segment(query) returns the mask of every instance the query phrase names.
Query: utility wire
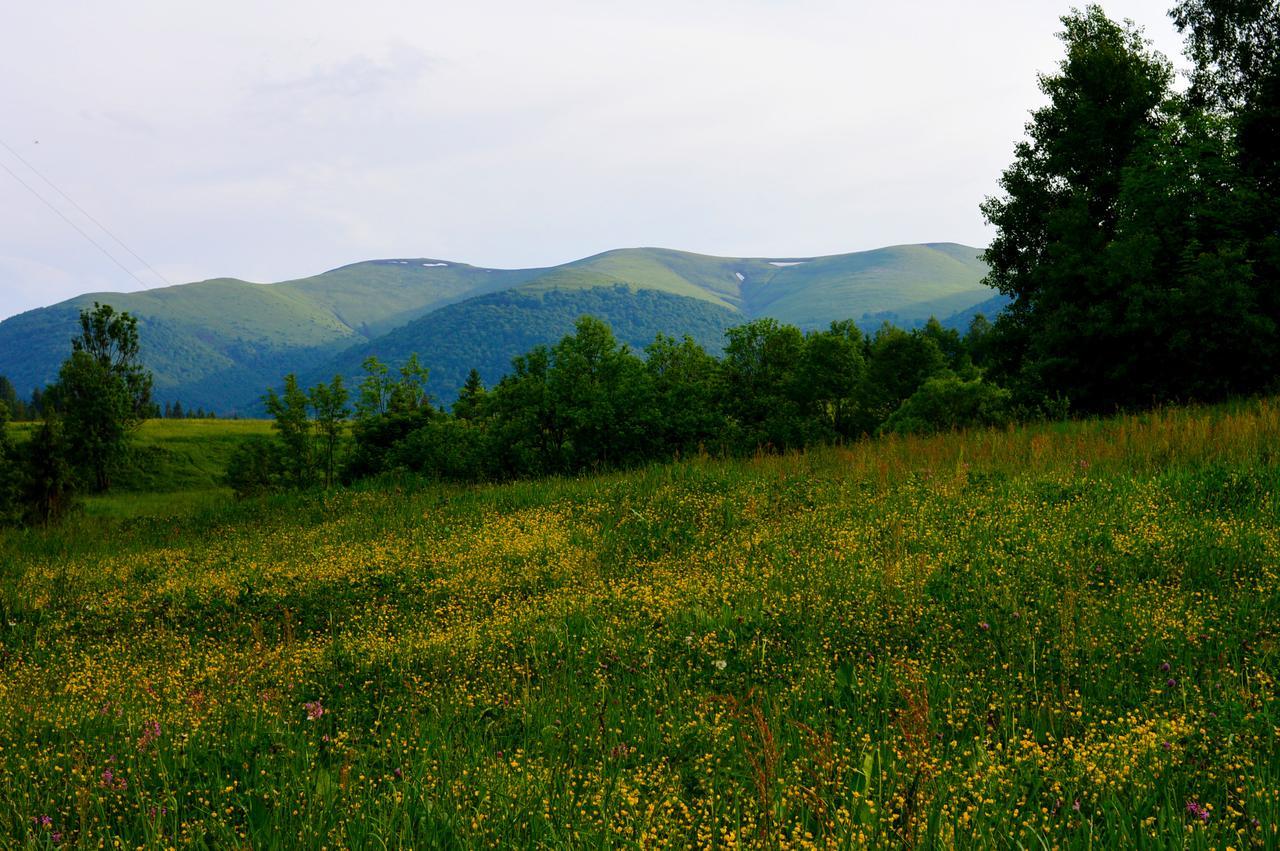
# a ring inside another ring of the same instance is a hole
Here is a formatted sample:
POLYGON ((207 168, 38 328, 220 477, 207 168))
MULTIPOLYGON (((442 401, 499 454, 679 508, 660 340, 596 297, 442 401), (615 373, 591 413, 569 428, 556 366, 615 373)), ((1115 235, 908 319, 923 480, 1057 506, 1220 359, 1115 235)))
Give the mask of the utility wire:
POLYGON ((0 166, 25 188, 97 248, 114 263, 145 288, 150 286, 122 263, 104 247, 71 219, 38 192, 4 163, 0 161, 0 166))
MULTIPOLYGON (((145 267, 161 281, 168 285, 172 286, 171 282, 144 259, 54 183, 1 138, 0 145, 37 176, 130 255, 145 267)), ((71 223, 69 219, 40 196, 11 170, 6 167, 7 171, 18 180, 64 219, 71 223)), ((106 254, 106 250, 78 227, 75 229, 106 254)), ((131 276, 147 287, 136 275, 130 272, 131 276)), ((124 268, 112 255, 108 254, 114 262, 124 268)))

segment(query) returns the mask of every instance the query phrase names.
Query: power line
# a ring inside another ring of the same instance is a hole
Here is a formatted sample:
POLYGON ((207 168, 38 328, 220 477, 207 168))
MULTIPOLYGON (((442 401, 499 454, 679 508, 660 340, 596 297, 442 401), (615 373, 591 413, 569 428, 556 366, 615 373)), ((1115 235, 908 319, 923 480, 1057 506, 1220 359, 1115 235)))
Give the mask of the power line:
POLYGON ((111 253, 54 205, 40 194, 24 180, 4 163, 0 161, 0 166, 33 195, 55 213, 119 267, 146 289, 149 285, 122 263, 111 253))
MULTIPOLYGON (((99 221, 1 138, 0 145, 37 176, 130 255, 144 266, 161 281, 168 285, 172 285, 170 281, 99 221)), ((78 232, 110 257, 118 265, 125 268, 114 256, 109 254, 106 250, 72 222, 45 199, 37 193, 11 170, 6 167, 7 171, 43 202, 76 228, 78 232)), ((131 276, 145 287, 147 284, 139 279, 133 272, 125 269, 131 276)))

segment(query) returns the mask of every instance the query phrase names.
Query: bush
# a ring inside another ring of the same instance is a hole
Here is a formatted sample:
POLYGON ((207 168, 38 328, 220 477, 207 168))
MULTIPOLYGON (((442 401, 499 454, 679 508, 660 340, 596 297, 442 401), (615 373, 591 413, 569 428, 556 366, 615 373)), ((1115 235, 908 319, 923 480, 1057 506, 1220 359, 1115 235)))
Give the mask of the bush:
POLYGON ((398 467, 443 479, 464 481, 486 478, 488 450, 483 430, 465 420, 436 418, 414 431, 394 446, 387 456, 391 467, 398 467))
POLYGON ((967 427, 1001 425, 1009 421, 1009 392, 980 378, 966 380, 951 374, 929 379, 891 415, 880 429, 881 433, 926 434, 967 427))
POLYGON ((26 522, 42 525, 55 524, 77 507, 75 474, 68 460, 69 447, 61 421, 54 416, 48 416, 21 450, 24 472, 21 498, 26 522))
POLYGON ((259 437, 247 441, 236 449, 229 459, 223 482, 231 488, 237 500, 261 495, 279 490, 283 483, 285 474, 285 465, 281 447, 276 442, 266 438, 259 437))
POLYGON ((429 422, 434 415, 429 408, 419 408, 407 411, 394 411, 358 419, 352 428, 353 447, 343 472, 343 480, 349 481, 378 474, 387 471, 400 462, 390 457, 393 447, 429 422))

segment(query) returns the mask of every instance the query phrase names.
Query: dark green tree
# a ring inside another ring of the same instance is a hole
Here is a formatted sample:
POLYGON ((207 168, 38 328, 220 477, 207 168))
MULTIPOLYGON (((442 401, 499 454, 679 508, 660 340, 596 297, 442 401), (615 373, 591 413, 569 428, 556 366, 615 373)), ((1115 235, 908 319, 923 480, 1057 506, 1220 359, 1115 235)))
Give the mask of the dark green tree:
POLYGON ((306 487, 314 481, 315 463, 312 441, 312 425, 309 415, 309 399, 307 394, 299 385, 295 373, 285 376, 283 392, 279 394, 272 388, 268 389, 264 401, 267 411, 275 420, 273 426, 283 446, 282 464, 286 480, 294 487, 306 487))
POLYGON ((1256 310, 1280 325, 1280 0, 1181 0, 1170 13, 1177 27, 1186 36, 1186 54, 1193 64, 1190 97, 1193 105, 1202 105, 1227 121, 1233 140, 1231 151, 1242 177, 1235 190, 1248 196, 1250 209, 1239 224, 1248 237, 1247 260, 1253 273, 1256 310))
POLYGON ((151 373, 140 363, 137 319, 126 312, 118 313, 109 305, 95 303, 93 311, 82 310, 80 314, 81 334, 72 340, 73 353, 62 365, 54 392, 65 421, 65 432, 72 459, 96 491, 109 490, 113 472, 127 456, 129 437, 151 410, 151 373))
POLYGON ((472 368, 452 408, 454 416, 462 420, 476 420, 482 417, 488 394, 478 370, 472 368))
POLYGON ((16 389, 6 376, 0 375, 0 404, 5 405, 8 410, 10 417, 14 420, 22 421, 30 418, 27 410, 27 406, 17 393, 16 389))
MULTIPOLYGON (((1169 14, 1186 38, 1186 54, 1193 64, 1190 96, 1194 102, 1231 117, 1238 143, 1238 157, 1245 171, 1260 183, 1264 195, 1273 202, 1280 193, 1280 3, 1275 0, 1181 0, 1169 14)), ((1278 226, 1273 219, 1268 226, 1273 233, 1278 226)))
POLYGON ((723 363, 725 396, 724 407, 738 432, 737 443, 746 451, 767 447, 782 450, 803 445, 805 436, 801 402, 804 396, 799 374, 805 346, 804 336, 797 328, 766 317, 727 330, 727 343, 723 363))
POLYGON ((239 444, 231 455, 223 480, 226 485, 232 489, 234 497, 239 500, 267 494, 280 488, 284 475, 283 451, 276 442, 264 437, 255 437, 239 444))
POLYGON ((533 475, 546 475, 563 469, 564 426, 553 403, 548 383, 548 376, 551 366, 551 353, 549 348, 540 345, 513 359, 511 372, 501 379, 492 392, 494 474, 502 478, 533 475))
POLYGON ((951 373, 930 378, 890 416, 881 427, 882 432, 926 434, 963 428, 1002 425, 1009 420, 1010 393, 979 378, 965 379, 951 373))
POLYGON ((985 200, 981 210, 998 233, 984 256, 991 268, 987 282, 1014 300, 997 321, 1000 352, 993 365, 1025 398, 1060 391, 1085 408, 1102 411, 1128 399, 1119 364, 1123 363, 1134 340, 1122 332, 1122 303, 1107 274, 1108 250, 1120 226, 1123 177, 1136 152, 1161 126, 1172 77, 1170 62, 1152 50, 1139 29, 1110 21, 1096 5, 1063 17, 1065 56, 1057 72, 1040 77, 1040 86, 1049 103, 1034 112, 1024 141, 1016 147, 1014 163, 1001 176, 1002 195, 985 200))
POLYGON ((574 333, 563 338, 552 350, 553 365, 548 374, 547 387, 557 418, 563 425, 563 450, 565 462, 574 470, 625 465, 643 457, 652 419, 651 406, 652 396, 642 362, 616 341, 609 326, 594 317, 584 316, 576 320, 574 333))
POLYGON ((861 387, 857 393, 858 402, 857 425, 859 432, 874 433, 885 420, 928 379, 937 375, 946 369, 946 359, 931 335, 920 331, 910 332, 885 324, 876 332, 870 343, 867 367, 861 387))
POLYGON ((980 312, 971 319, 963 339, 964 348, 971 362, 979 369, 985 369, 991 363, 992 323, 980 312))
POLYGON ((645 367, 652 388, 656 425, 657 451, 659 455, 688 454, 722 448, 726 422, 720 406, 722 376, 719 362, 688 335, 678 342, 670 337, 659 335, 646 349, 645 367))
POLYGON ((331 487, 335 479, 337 452, 344 428, 351 411, 347 406, 349 395, 344 385, 341 375, 335 375, 329 384, 320 383, 311 389, 309 398, 314 414, 314 423, 319 443, 320 464, 325 476, 325 487, 331 487))
POLYGON ((807 417, 819 424, 824 435, 845 438, 857 437, 857 395, 866 375, 866 339, 851 319, 832 323, 826 331, 814 332, 806 336, 802 361, 799 368, 799 386, 802 393, 807 417))
POLYGON ((431 410, 431 400, 426 388, 429 377, 429 370, 419 362, 418 355, 414 352, 398 370, 399 377, 391 386, 387 404, 389 410, 401 412, 423 410, 431 410))
POLYGON ((1236 394, 1261 391, 1276 376, 1275 359, 1278 355, 1276 317, 1267 307, 1269 296, 1251 256, 1256 196, 1233 155, 1231 135, 1223 119, 1191 109, 1179 109, 1136 150, 1122 182, 1117 231, 1099 267, 1114 303, 1112 336, 1126 343, 1109 372, 1118 386, 1111 395, 1118 403, 1131 405, 1190 400, 1212 401, 1236 394))
POLYGON ((364 361, 365 376, 360 385, 355 404, 355 417, 352 449, 344 468, 344 478, 351 479, 383 473, 399 462, 390 450, 413 432, 423 427, 436 416, 425 388, 429 372, 419 362, 415 353, 393 374, 391 369, 373 355, 364 361))
POLYGON ((63 424, 55 412, 49 411, 23 450, 24 471, 22 501, 27 522, 42 525, 56 523, 75 507, 75 474, 68 459, 71 447, 64 435, 63 424))
POLYGON ((355 406, 357 420, 368 420, 386 413, 394 384, 390 377, 390 369, 376 357, 371 355, 364 360, 362 365, 365 375, 359 386, 355 406))

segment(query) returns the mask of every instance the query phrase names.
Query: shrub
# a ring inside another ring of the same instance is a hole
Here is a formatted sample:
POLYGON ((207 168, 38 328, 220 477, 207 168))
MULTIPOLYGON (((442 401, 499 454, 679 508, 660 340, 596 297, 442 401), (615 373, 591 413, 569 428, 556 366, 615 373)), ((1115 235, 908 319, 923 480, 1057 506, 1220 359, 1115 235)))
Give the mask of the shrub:
POLYGON ((1000 425, 1009 421, 1009 392, 979 378, 968 380, 949 374, 929 379, 891 415, 881 428, 882 432, 926 434, 966 427, 1000 425))
POLYGON ((236 449, 229 460, 223 482, 232 489, 235 497, 239 500, 272 492, 281 488, 285 474, 285 464, 281 448, 276 442, 266 438, 259 437, 247 441, 236 449))

